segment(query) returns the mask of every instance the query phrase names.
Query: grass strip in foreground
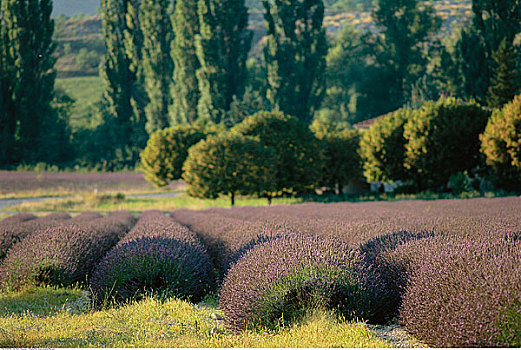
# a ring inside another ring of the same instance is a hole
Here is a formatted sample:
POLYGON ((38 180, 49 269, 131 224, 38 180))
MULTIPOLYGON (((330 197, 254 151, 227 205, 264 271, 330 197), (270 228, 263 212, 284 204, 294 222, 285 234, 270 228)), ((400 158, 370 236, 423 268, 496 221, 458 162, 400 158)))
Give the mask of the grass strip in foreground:
POLYGON ((199 308, 193 304, 175 299, 159 300, 150 298, 124 306, 94 312, 88 307, 82 311, 71 309, 70 305, 81 304, 81 290, 48 289, 38 288, 22 293, 0 295, 0 307, 3 311, 0 317, 0 347, 154 347, 158 348, 169 347, 389 347, 389 344, 377 339, 375 334, 362 324, 342 322, 325 312, 319 312, 311 315, 301 322, 291 327, 282 327, 275 331, 249 331, 235 334, 225 330, 221 322, 212 317, 213 313, 221 314, 217 309, 203 307, 199 308), (42 297, 48 300, 49 309, 47 313, 41 308, 35 313, 21 312, 20 300, 25 300, 24 308, 35 310, 42 301, 42 297))

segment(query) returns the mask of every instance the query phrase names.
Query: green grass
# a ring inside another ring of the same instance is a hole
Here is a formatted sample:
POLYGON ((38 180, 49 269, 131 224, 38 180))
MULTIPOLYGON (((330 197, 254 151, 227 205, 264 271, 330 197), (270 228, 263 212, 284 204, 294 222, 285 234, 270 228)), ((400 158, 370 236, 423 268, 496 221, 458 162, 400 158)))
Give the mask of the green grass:
MULTIPOLYGON (((216 207, 227 208, 231 207, 229 197, 222 197, 215 199, 201 199, 189 197, 181 187, 174 196, 168 197, 146 198, 135 198, 128 195, 133 194, 144 194, 149 192, 143 191, 101 192, 97 194, 90 192, 69 193, 70 197, 63 199, 51 199, 38 202, 26 202, 15 206, 5 207, 0 213, 5 212, 31 212, 42 213, 60 211, 73 212, 81 212, 89 210, 104 212, 119 210, 127 210, 135 213, 153 209, 165 211, 171 211, 182 208, 201 210, 216 207)), ((345 201, 352 202, 375 201, 418 200, 461 199, 484 197, 501 197, 513 194, 505 192, 488 192, 482 195, 478 192, 467 192, 457 195, 446 193, 429 193, 414 194, 385 194, 377 195, 371 194, 356 196, 347 196, 329 195, 302 197, 274 198, 271 204, 295 204, 307 202, 336 202, 345 201)), ((263 198, 245 197, 237 197, 235 206, 268 206, 267 200, 263 198)))
POLYGON ((363 347, 390 347, 387 343, 380 340, 364 324, 347 322, 340 320, 328 312, 315 312, 293 326, 282 327, 276 331, 248 331, 236 334, 227 331, 220 322, 212 317, 213 312, 222 315, 220 311, 211 307, 198 307, 193 304, 175 299, 160 300, 153 298, 99 311, 93 311, 84 301, 85 293, 78 289, 62 289, 36 288, 25 292, 0 295, 0 347, 154 347, 158 348, 171 347, 363 347), (30 312, 21 312, 24 308, 30 312))
POLYGON ((89 77, 80 77, 56 79, 55 86, 64 90, 66 94, 75 100, 70 122, 70 125, 73 130, 86 129, 92 129, 101 123, 101 119, 96 112, 96 103, 101 100, 103 88, 103 83, 100 77, 93 76, 89 77))
MULTIPOLYGON (((91 193, 72 197, 65 199, 52 199, 39 202, 28 202, 18 205, 4 208, 4 211, 11 212, 52 212, 56 211, 79 212, 90 210, 105 212, 117 210, 128 210, 132 212, 140 212, 145 210, 154 209, 165 211, 170 211, 181 208, 196 209, 204 209, 214 207, 230 207, 230 200, 226 197, 222 197, 214 200, 210 199, 199 199, 190 197, 183 192, 178 192, 176 196, 170 197, 148 198, 136 198, 128 197, 123 194, 103 194, 95 195, 91 193)), ((236 199, 236 206, 256 206, 267 205, 267 200, 262 198, 240 197, 236 199)), ((277 198, 273 200, 272 204, 293 204, 302 202, 302 198, 277 198)))

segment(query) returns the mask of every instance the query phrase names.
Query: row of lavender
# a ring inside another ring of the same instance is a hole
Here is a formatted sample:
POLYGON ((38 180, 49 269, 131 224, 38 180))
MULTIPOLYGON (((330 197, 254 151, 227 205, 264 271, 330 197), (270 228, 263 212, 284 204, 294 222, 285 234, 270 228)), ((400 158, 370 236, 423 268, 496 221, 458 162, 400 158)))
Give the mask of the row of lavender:
POLYGON ((521 346, 521 210, 521 199, 515 198, 428 202, 416 201, 368 203, 314 204, 257 208, 214 209, 201 212, 179 210, 170 214, 174 219, 198 233, 208 246, 210 255, 224 279, 220 291, 220 300, 229 328, 242 329, 257 325, 271 325, 282 318, 297 317, 312 305, 337 309, 345 316, 363 318, 373 322, 383 322, 397 316, 406 329, 426 343, 437 346, 521 346))
POLYGON ((23 214, 10 217, 0 222, 0 236, 4 253, 0 262, 0 287, 5 290, 19 290, 29 286, 41 285, 66 286, 78 283, 88 287, 96 304, 101 305, 114 301, 118 302, 136 298, 148 292, 199 300, 211 290, 216 288, 213 267, 202 244, 196 235, 159 211, 151 211, 141 214, 138 221, 127 211, 113 212, 105 217, 97 213, 87 212, 72 218, 67 213, 58 213, 39 218, 29 214, 23 214))

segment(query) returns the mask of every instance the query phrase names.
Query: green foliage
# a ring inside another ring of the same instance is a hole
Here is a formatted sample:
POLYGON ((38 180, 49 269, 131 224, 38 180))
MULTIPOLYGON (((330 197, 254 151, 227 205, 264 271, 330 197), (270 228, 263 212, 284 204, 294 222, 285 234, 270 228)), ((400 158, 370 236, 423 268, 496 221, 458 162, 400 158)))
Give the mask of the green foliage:
POLYGON ((108 161, 116 164, 133 166, 139 160, 139 152, 145 146, 147 135, 145 129, 144 103, 143 99, 146 95, 142 89, 142 79, 140 67, 142 48, 142 34, 138 25, 138 2, 134 0, 101 0, 101 12, 103 32, 106 48, 105 60, 101 67, 101 75, 104 81, 105 89, 103 96, 103 105, 102 112, 105 124, 103 130, 108 161))
POLYGON ((194 38, 199 31, 198 5, 198 0, 177 0, 173 17, 173 28, 175 32, 175 37, 172 49, 172 56, 175 63, 174 76, 175 85, 172 90, 173 98, 174 103, 171 110, 172 120, 172 124, 192 123, 198 118, 197 109, 200 96, 199 85, 196 73, 200 66, 199 60, 197 56, 194 38))
POLYGON ((55 44, 52 39, 54 28, 54 22, 51 18, 52 0, 5 0, 0 3, 0 96, 0 135, 2 136, 0 156, 0 164, 19 162, 22 158, 27 163, 39 161, 59 162, 66 160, 67 138, 65 125, 53 107, 55 74, 54 67, 56 59, 54 56, 55 44))
POLYGON ((404 166, 406 140, 404 137, 404 127, 413 112, 407 109, 401 109, 386 115, 376 121, 362 136, 360 146, 360 150, 363 162, 364 175, 369 182, 390 182, 407 179, 407 173, 404 166))
POLYGON ((356 92, 359 84, 364 76, 363 72, 366 68, 366 54, 362 36, 359 32, 349 25, 345 25, 341 33, 335 37, 326 57, 327 64, 326 69, 327 88, 321 108, 334 111, 344 120, 352 123, 357 121, 360 117, 366 117, 366 115, 359 115, 360 108, 356 105, 356 92))
POLYGON ((275 150, 276 156, 275 165, 276 191, 295 193, 309 192, 320 181, 323 158, 323 154, 318 140, 304 123, 294 117, 289 116, 277 111, 261 112, 249 117, 231 129, 248 136, 258 137, 263 144, 275 150))
POLYGON ((338 189, 338 193, 343 194, 343 187, 349 183, 349 181, 361 178, 362 172, 362 161, 359 154, 360 132, 355 129, 348 129, 341 131, 327 131, 319 127, 314 123, 314 131, 319 140, 321 141, 324 152, 324 167, 322 171, 322 179, 321 184, 333 190, 338 189))
POLYGON ((459 172, 455 174, 452 174, 449 179, 448 185, 452 191, 453 194, 458 195, 464 192, 469 190, 470 183, 468 174, 467 170, 463 172, 459 172))
POLYGON ((99 64, 99 59, 98 54, 94 51, 90 51, 86 48, 81 48, 76 58, 76 62, 79 68, 82 69, 89 70, 87 69, 97 68, 99 64))
POLYGON ((188 155, 189 148, 205 138, 206 135, 198 128, 192 126, 178 125, 179 126, 159 130, 152 134, 144 150, 141 155, 141 168, 147 181, 157 187, 166 186, 170 181, 180 179, 182 175, 182 167, 188 155))
POLYGON ((515 36, 519 31, 519 24, 521 20, 521 3, 516 0, 473 0, 472 10, 474 14, 471 27, 461 30, 461 36, 456 45, 453 53, 452 60, 447 66, 455 65, 449 76, 455 88, 453 92, 459 97, 467 99, 473 98, 482 103, 487 102, 490 86, 495 84, 492 80, 497 73, 495 67, 494 56, 504 40, 509 47, 513 46, 515 36))
POLYGON ((516 64, 519 57, 518 56, 514 47, 508 44, 506 38, 501 44, 497 52, 495 52, 492 56, 496 64, 489 89, 488 103, 490 108, 500 108, 506 103, 510 102, 520 90, 521 86, 521 77, 517 70, 516 64))
POLYGON ((425 72, 427 62, 423 48, 424 44, 431 39, 432 35, 440 28, 441 20, 436 16, 432 5, 416 0, 379 0, 377 9, 374 14, 376 24, 383 29, 378 48, 377 60, 390 75, 386 85, 388 102, 398 108, 409 98, 408 93, 410 88, 425 72))
POLYGON ((322 0, 300 1, 296 0, 271 2, 273 1, 263 0, 265 11, 264 16, 267 28, 267 42, 264 52, 264 58, 266 65, 268 87, 267 92, 267 97, 271 104, 285 113, 296 117, 307 124, 311 123, 315 111, 319 106, 322 100, 324 92, 324 85, 325 57, 327 53, 327 45, 325 28, 323 27, 324 7, 322 0))
POLYGON ((201 96, 198 105, 199 117, 219 124, 233 101, 233 96, 242 96, 246 81, 246 61, 251 45, 252 33, 248 28, 248 12, 243 0, 198 0, 199 27, 200 32, 196 37, 197 56, 201 66, 197 72, 201 96))
POLYGON ((157 130, 162 129, 170 125, 168 117, 172 102, 171 93, 174 63, 170 53, 174 35, 172 29, 171 14, 173 10, 171 6, 171 0, 143 0, 140 6, 140 25, 143 35, 143 41, 142 66, 144 77, 144 87, 149 100, 145 108, 146 120, 146 129, 149 135, 157 130))
POLYGON ((481 151, 486 157, 486 163, 492 168, 494 172, 499 178, 499 186, 506 189, 521 190, 521 95, 515 97, 513 101, 505 105, 501 111, 495 111, 489 121, 484 132, 480 137, 481 141, 481 151))
POLYGON ((446 185, 450 175, 461 171, 473 169, 480 164, 479 143, 479 136, 485 128, 490 112, 473 103, 465 103, 450 97, 449 99, 441 99, 437 102, 428 102, 421 109, 413 111, 412 115, 404 127, 404 136, 407 141, 406 148, 405 167, 411 172, 411 176, 420 190, 428 188, 438 188, 446 185))
POLYGON ((237 194, 249 195, 253 194, 262 195, 272 192, 274 188, 274 174, 275 154, 272 149, 262 144, 258 139, 234 133, 211 136, 190 148, 188 156, 183 167, 183 178, 188 185, 187 193, 192 196, 200 198, 217 198, 220 194, 230 196, 232 207, 235 203, 235 198, 237 194))
POLYGON ((241 122, 248 117, 258 112, 263 110, 267 110, 266 102, 260 94, 259 91, 254 91, 251 87, 247 87, 245 92, 241 99, 239 99, 234 95, 233 100, 230 106, 230 110, 226 114, 223 123, 228 127, 232 127, 237 124, 241 122))

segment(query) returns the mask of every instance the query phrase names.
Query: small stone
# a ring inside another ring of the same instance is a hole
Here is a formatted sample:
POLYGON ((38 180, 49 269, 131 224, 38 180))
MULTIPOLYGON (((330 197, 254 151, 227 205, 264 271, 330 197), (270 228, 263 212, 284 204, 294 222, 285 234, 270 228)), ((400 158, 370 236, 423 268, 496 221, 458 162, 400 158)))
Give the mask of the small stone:
POLYGON ((217 320, 222 320, 223 318, 222 316, 215 313, 212 313, 211 316, 212 319, 217 320))

